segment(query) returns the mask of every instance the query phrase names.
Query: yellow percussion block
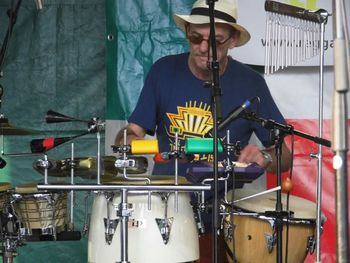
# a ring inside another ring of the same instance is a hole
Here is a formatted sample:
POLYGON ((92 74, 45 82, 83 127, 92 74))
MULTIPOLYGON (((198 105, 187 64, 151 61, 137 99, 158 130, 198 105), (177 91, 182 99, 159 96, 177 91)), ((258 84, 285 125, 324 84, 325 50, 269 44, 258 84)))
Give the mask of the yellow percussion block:
MULTIPOLYGON (((134 178, 132 177, 139 178, 147 178, 151 181, 150 185, 161 185, 174 184, 175 182, 175 176, 171 175, 171 176, 151 175, 149 176, 143 176, 145 177, 137 176, 128 176, 128 178, 134 178)), ((147 180, 128 180, 123 177, 118 177, 114 179, 102 183, 109 184, 114 184, 119 185, 117 184, 127 185, 125 184, 140 185, 147 184, 147 180)), ((178 178, 178 183, 181 184, 188 184, 187 178, 180 176, 178 178)))
POLYGON ((159 152, 158 141, 156 140, 134 140, 132 141, 131 142, 131 153, 136 155, 139 154, 154 154, 159 152))

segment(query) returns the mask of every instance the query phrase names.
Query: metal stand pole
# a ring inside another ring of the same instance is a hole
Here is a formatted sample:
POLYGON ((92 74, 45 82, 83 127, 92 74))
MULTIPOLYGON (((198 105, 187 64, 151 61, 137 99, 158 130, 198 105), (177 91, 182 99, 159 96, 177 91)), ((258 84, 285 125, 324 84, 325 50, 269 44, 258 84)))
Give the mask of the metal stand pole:
POLYGON ((118 263, 129 263, 128 258, 128 222, 131 211, 129 208, 129 204, 127 202, 127 191, 126 189, 122 189, 121 194, 121 202, 119 206, 117 214, 121 219, 121 228, 120 232, 121 242, 121 261, 118 263))
POLYGON ((348 185, 347 170, 348 134, 348 128, 347 95, 350 83, 349 76, 349 39, 345 30, 347 23, 344 11, 345 7, 345 1, 333 0, 334 49, 334 61, 335 83, 333 107, 333 139, 332 148, 335 154, 333 158, 333 166, 335 170, 336 219, 337 245, 337 262, 349 262, 349 248, 348 207, 348 194, 347 189, 348 185))
MULTIPOLYGON (((322 221, 322 213, 321 209, 322 205, 322 163, 323 161, 322 146, 320 143, 318 146, 318 154, 310 154, 310 157, 317 158, 317 170, 316 203, 317 207, 316 218, 316 262, 321 262, 321 243, 322 221)), ((328 12, 324 10, 320 14, 320 18, 322 18, 322 22, 320 24, 320 46, 321 50, 320 55, 320 63, 319 86, 319 111, 318 115, 319 119, 318 118, 319 126, 319 137, 322 138, 323 136, 323 109, 324 87, 324 47, 325 25, 327 22, 329 16, 328 12)))

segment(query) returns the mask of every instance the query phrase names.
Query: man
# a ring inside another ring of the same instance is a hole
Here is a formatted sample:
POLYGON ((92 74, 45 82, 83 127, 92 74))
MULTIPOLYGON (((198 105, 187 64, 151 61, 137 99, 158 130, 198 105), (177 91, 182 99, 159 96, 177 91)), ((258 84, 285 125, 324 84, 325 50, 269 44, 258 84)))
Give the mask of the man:
MULTIPOLYGON (((137 139, 143 139, 146 134, 156 135, 159 143, 159 152, 169 152, 174 150, 175 136, 176 132, 183 150, 185 138, 198 137, 203 137, 212 129, 213 123, 211 112, 211 92, 210 88, 205 87, 204 83, 211 80, 212 74, 208 67, 208 63, 211 59, 209 40, 210 27, 208 7, 205 0, 198 0, 194 4, 190 15, 174 15, 175 23, 185 32, 190 48, 189 53, 167 56, 160 59, 153 65, 149 72, 135 109, 128 120, 127 131, 127 142, 137 139)), ((222 92, 222 116, 226 117, 234 107, 241 105, 248 99, 258 96, 261 101, 259 109, 261 117, 285 123, 284 119, 273 100, 264 79, 256 72, 228 56, 228 50, 243 45, 249 41, 250 35, 246 29, 237 23, 237 4, 235 0, 220 0, 215 3, 215 31, 217 50, 217 60, 219 64, 220 85, 222 92)), ((265 129, 258 123, 238 118, 226 127, 230 132, 230 142, 240 142, 242 149, 238 158, 237 162, 250 163, 255 162, 269 171, 275 171, 276 165, 275 150, 269 139, 269 131, 265 129), (263 152, 258 146, 248 143, 253 131, 265 147, 263 152)), ((190 163, 183 163, 179 165, 179 176, 185 176, 191 181, 197 182, 193 176, 186 174, 186 170, 192 165, 198 164, 198 161, 205 162, 212 162, 212 155, 199 155, 190 163)), ((164 175, 174 174, 174 162, 166 164, 155 164, 153 174, 164 175)), ((200 239, 201 253, 200 262, 211 262, 210 250, 211 240, 205 249, 202 240, 209 240, 205 236, 200 239)), ((282 171, 288 170, 291 156, 288 147, 283 142, 282 171)), ((116 138, 116 144, 122 144, 123 131, 120 131, 116 138)), ((225 135, 224 131, 221 135, 225 135)))

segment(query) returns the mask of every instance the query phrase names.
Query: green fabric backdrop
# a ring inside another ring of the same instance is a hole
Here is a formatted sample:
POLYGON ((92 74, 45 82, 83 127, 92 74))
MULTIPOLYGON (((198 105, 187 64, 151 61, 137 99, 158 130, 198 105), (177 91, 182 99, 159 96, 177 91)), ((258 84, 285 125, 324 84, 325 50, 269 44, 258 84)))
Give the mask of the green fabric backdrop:
MULTIPOLYGON (((106 104, 106 95, 105 30, 106 26, 105 5, 104 1, 98 0, 43 0, 44 8, 40 11, 36 10, 34 1, 24 0, 20 9, 7 54, 0 83, 4 89, 0 112, 8 118, 11 125, 22 128, 28 128, 36 130, 35 135, 17 136, 3 136, 4 154, 15 153, 30 153, 29 143, 33 138, 61 137, 79 134, 87 130, 87 125, 83 123, 72 123, 50 124, 45 123, 45 117, 47 110, 51 109, 73 117, 88 119, 95 117, 105 118, 106 104)), ((14 262, 87 262, 87 237, 79 241, 39 242, 26 242, 24 246, 17 249, 18 255, 14 262)), ((0 171, 0 181, 9 182, 14 186, 41 180, 42 176, 32 168, 33 162, 43 156, 24 156, 18 157, 5 155, 6 167, 0 171)), ((95 135, 88 135, 75 140, 75 156, 96 156, 97 146, 95 135)), ((84 202, 85 192, 77 192, 75 215, 75 230, 82 230, 84 217, 84 202)), ((8 17, 6 13, 10 6, 11 0, 0 0, 0 39, 2 44, 8 25, 8 17)), ((48 152, 49 159, 58 160, 70 157, 70 143, 58 147, 48 152)), ((91 183, 85 179, 77 178, 77 183, 91 183)), ((54 182, 55 178, 50 177, 50 182, 54 182)))
POLYGON ((108 56, 107 73, 107 119, 124 120, 128 118, 135 106, 146 75, 151 65, 159 58, 165 55, 172 54, 176 54, 187 50, 187 43, 181 30, 177 28, 172 18, 172 14, 177 13, 189 13, 194 1, 192 0, 122 0, 106 0, 107 6, 107 31, 108 35, 112 36, 112 40, 107 41, 107 52, 108 56))
MULTIPOLYGON (((96 117, 111 120, 125 120, 133 110, 149 68, 155 60, 164 55, 178 53, 188 49, 182 33, 175 25, 171 15, 175 13, 188 13, 194 0, 43 0, 44 8, 40 11, 36 10, 34 1, 24 0, 20 9, 7 54, 0 84, 5 88, 0 112, 8 118, 11 124, 17 127, 37 130, 34 135, 18 136, 3 136, 3 149, 5 153, 28 153, 30 140, 37 138, 69 136, 79 134, 87 129, 84 123, 71 123, 49 124, 45 123, 45 113, 51 109, 70 116, 85 119, 96 117)), ((83 237, 81 241, 37 242, 26 242, 24 246, 18 248, 15 262, 87 262, 87 237, 83 237)), ((9 182, 14 186, 43 179, 32 167, 33 162, 43 156, 23 156, 19 157, 3 155, 8 165, 0 171, 0 181, 9 182)), ((75 140, 75 156, 96 156, 97 146, 95 135, 88 135, 75 140)), ((85 192, 77 192, 75 215, 75 230, 81 230, 84 222, 84 204, 85 192)), ((8 23, 6 12, 12 0, 0 0, 0 41, 4 39, 8 23)), ((66 144, 49 151, 49 159, 58 160, 70 157, 70 144, 66 144)), ((85 178, 77 178, 75 183, 93 183, 85 178)), ((50 177, 52 182, 57 179, 50 177)))

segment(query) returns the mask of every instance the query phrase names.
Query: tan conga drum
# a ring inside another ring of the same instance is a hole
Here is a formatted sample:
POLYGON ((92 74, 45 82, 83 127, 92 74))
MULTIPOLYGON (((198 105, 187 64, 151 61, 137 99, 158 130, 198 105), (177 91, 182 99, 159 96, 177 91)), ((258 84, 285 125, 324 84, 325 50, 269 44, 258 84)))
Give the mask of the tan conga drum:
MULTIPOLYGON (((234 257, 241 263, 262 263, 276 263, 276 243, 275 218, 269 213, 265 212, 275 210, 276 200, 276 193, 270 193, 264 195, 241 201, 236 203, 235 211, 227 214, 224 219, 224 232, 227 248, 228 257, 232 259, 234 257)), ((290 195, 289 200, 289 210, 293 212, 292 218, 283 220, 282 244, 283 254, 283 262, 285 261, 286 249, 286 242, 288 242, 288 262, 299 263, 304 262, 308 252, 313 249, 315 230, 316 208, 316 204, 308 200, 295 196, 290 195), (287 224, 288 226, 288 241, 287 238, 287 224)), ((283 208, 286 209, 287 195, 282 193, 282 200, 283 208)), ((240 199, 240 196, 236 196, 236 200, 240 199)))
POLYGON ((56 192, 38 191, 36 187, 36 183, 29 183, 31 184, 20 185, 15 188, 15 193, 12 194, 13 204, 15 213, 20 225, 20 233, 24 238, 28 237, 29 238, 34 235, 51 235, 56 236, 57 233, 64 231, 68 223, 67 200, 67 192, 56 192))
MULTIPOLYGON (((149 210, 148 199, 148 191, 133 191, 129 190, 127 196, 127 200, 131 207, 132 212, 129 217, 128 224, 128 261, 135 263, 142 263, 146 262, 159 263, 191 262, 199 259, 199 247, 198 234, 194 216, 193 210, 190 204, 190 195, 186 192, 178 192, 178 210, 175 209, 175 196, 174 192, 161 193, 153 191, 150 200, 151 206, 149 210)), ((121 222, 117 223, 120 219, 117 215, 116 209, 121 202, 120 190, 112 192, 102 192, 96 193, 92 209, 89 232, 88 245, 88 262, 93 263, 112 263, 121 261, 121 222)), ((149 176, 152 185, 174 184, 174 176, 149 176)), ((126 184, 130 185, 139 184, 146 184, 145 181, 126 181, 122 178, 108 182, 110 184, 126 184)), ((188 183, 184 177, 179 177, 179 185, 188 183)))

